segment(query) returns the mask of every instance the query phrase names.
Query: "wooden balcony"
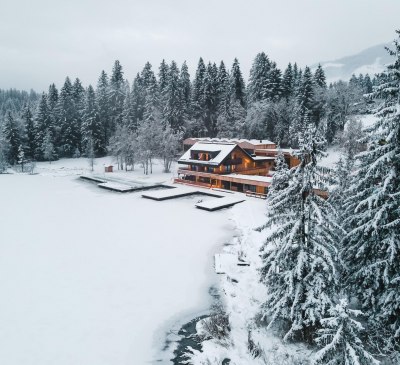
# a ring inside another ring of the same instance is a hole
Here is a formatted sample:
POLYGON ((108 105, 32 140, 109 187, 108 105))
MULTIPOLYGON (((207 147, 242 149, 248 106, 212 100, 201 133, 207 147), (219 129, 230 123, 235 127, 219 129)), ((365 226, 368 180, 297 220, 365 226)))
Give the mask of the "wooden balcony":
POLYGON ((265 167, 260 168, 260 167, 257 168, 236 168, 228 172, 225 170, 221 171, 217 168, 216 167, 214 171, 215 172, 211 173, 204 171, 200 171, 192 170, 189 168, 180 168, 178 169, 178 173, 180 173, 185 174, 185 173, 197 176, 204 176, 202 175, 196 175, 197 173, 215 175, 228 175, 234 173, 242 174, 247 175, 257 175, 266 176, 269 170, 265 167))

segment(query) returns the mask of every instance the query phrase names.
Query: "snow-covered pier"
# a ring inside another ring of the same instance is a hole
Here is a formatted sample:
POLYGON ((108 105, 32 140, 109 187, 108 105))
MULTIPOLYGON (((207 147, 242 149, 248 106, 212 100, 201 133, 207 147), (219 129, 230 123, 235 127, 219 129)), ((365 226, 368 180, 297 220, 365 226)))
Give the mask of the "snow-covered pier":
POLYGON ((213 197, 218 198, 223 198, 224 196, 220 194, 213 192, 205 191, 200 189, 196 189, 183 187, 178 188, 168 189, 155 191, 143 194, 142 193, 142 197, 145 198, 160 201, 164 200, 177 198, 194 195, 204 195, 213 197))
POLYGON ((98 187, 109 190, 122 193, 140 191, 154 189, 167 189, 172 187, 161 183, 150 183, 137 182, 126 180, 116 179, 112 178, 110 179, 106 179, 93 175, 81 175, 80 178, 93 182, 97 183, 98 187))
POLYGON ((206 201, 197 203, 195 206, 200 209, 211 211, 219 210, 225 208, 230 207, 236 204, 243 202, 245 199, 235 196, 236 197, 226 196, 218 199, 213 199, 206 201))

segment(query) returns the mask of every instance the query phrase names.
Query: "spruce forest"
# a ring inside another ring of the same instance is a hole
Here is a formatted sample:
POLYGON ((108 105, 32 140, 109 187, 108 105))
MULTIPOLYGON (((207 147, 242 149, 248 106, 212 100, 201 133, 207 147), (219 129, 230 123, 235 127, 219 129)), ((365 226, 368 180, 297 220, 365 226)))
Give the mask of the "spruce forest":
POLYGON ((163 61, 155 67, 149 63, 131 80, 117 60, 109 73, 101 71, 97 85, 82 85, 80 79, 67 77, 63 85, 51 84, 47 92, 0 90, 0 170, 37 161, 54 161, 65 158, 114 156, 120 169, 132 169, 139 164, 146 175, 151 173, 155 159, 163 161, 163 172, 170 172, 172 163, 182 153, 182 140, 189 137, 243 138, 275 141, 280 149, 292 149, 301 163, 289 169, 282 153, 278 154, 265 206, 264 224, 251 231, 267 234, 257 254, 261 261, 258 280, 266 289, 266 296, 255 319, 247 323, 248 338, 234 337, 234 318, 224 307, 211 317, 220 322, 201 339, 213 344, 213 351, 224 354, 238 347, 237 338, 244 340, 246 356, 224 362, 212 362, 214 354, 205 356, 208 344, 203 352, 192 349, 186 359, 191 364, 292 364, 339 365, 400 364, 400 31, 396 31, 396 39, 388 50, 393 60, 383 73, 353 75, 350 80, 328 83, 322 66, 312 69, 291 63, 283 70, 263 51, 255 56, 247 81, 236 58, 232 64, 207 62, 200 58, 194 74, 190 76, 188 65, 163 61), (300 344, 310 349, 310 359, 271 360, 263 349, 260 328, 266 328, 285 344, 300 344), (331 146, 341 146, 341 158, 333 170, 318 163, 331 146), (374 125, 365 129, 356 116, 371 114, 378 118, 374 125), (328 198, 320 196, 316 190, 328 192, 328 198))

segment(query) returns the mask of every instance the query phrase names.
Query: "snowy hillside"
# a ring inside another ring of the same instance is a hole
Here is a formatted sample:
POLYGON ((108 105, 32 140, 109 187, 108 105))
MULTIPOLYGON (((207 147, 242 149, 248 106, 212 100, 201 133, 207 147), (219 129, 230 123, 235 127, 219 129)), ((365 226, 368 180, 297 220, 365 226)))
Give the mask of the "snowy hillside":
MULTIPOLYGON (((340 80, 348 81, 353 73, 357 75, 361 73, 364 74, 368 73, 370 76, 383 71, 387 63, 391 62, 391 58, 385 49, 385 46, 391 47, 390 43, 386 44, 382 44, 371 47, 356 54, 331 61, 320 62, 326 74, 327 80, 328 82, 332 82, 342 79, 340 80)), ((319 64, 314 64, 311 69, 315 69, 319 64)))

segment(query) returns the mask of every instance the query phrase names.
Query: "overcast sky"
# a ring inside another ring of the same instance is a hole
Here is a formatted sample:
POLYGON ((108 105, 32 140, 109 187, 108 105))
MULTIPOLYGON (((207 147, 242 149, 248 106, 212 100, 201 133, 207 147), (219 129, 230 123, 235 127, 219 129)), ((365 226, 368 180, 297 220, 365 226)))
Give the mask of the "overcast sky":
POLYGON ((119 59, 124 69, 125 76, 130 82, 148 59, 156 69, 163 58, 170 62, 173 58, 180 64, 186 59, 193 75, 199 56, 218 63, 222 58, 229 67, 234 57, 238 57, 246 80, 254 55, 263 50, 283 68, 290 61, 296 61, 302 66, 353 54, 371 46, 390 41, 395 38, 395 29, 400 28, 400 0, 392 0, 195 0, 0 0, 0 88, 10 88, 44 90, 54 81, 59 88, 68 74, 71 78, 80 77, 85 86, 89 83, 95 84, 102 69, 110 72, 115 59, 119 59))

